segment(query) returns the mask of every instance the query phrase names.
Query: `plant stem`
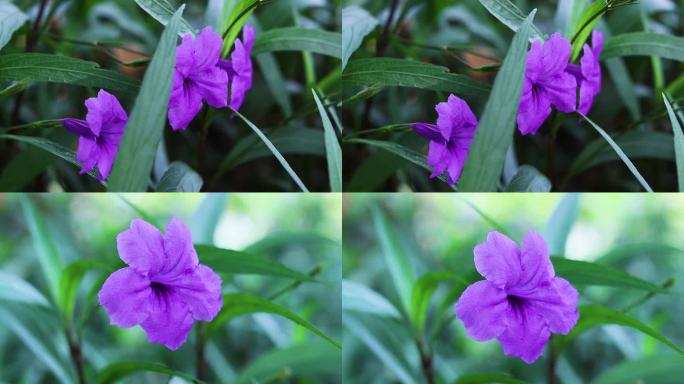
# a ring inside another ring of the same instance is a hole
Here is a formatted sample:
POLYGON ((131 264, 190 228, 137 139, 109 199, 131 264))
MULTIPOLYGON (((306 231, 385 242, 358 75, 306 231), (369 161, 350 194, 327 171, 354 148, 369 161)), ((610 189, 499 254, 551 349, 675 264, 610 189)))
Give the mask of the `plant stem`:
MULTIPOLYGON (((268 297, 268 300, 272 301, 278 298, 284 294, 296 288, 304 282, 301 280, 297 280, 292 283, 268 297)), ((321 266, 317 266, 307 273, 310 277, 314 277, 320 273, 322 269, 321 266)))
POLYGON ((422 371, 426 379, 427 384, 434 384, 435 380, 434 369, 432 356, 430 352, 426 350, 422 339, 418 339, 416 342, 420 354, 422 371))
POLYGON ((548 367, 548 384, 555 384, 555 372, 557 360, 557 357, 555 345, 553 342, 553 335, 549 341, 550 353, 548 367))
POLYGON ((66 331, 66 335, 69 347, 70 355, 75 366, 77 372, 78 380, 79 384, 85 384, 86 382, 84 372, 83 354, 82 353, 79 342, 75 340, 72 334, 72 330, 70 325, 67 325, 66 331))
POLYGON ((381 36, 377 43, 377 57, 383 57, 385 53, 387 47, 389 43, 390 30, 394 16, 399 5, 399 0, 393 0, 390 9, 388 17, 381 36))
POLYGON ((205 353, 205 339, 203 334, 204 324, 199 321, 196 332, 197 333, 196 352, 196 371, 197 379, 202 380, 206 380, 205 353))

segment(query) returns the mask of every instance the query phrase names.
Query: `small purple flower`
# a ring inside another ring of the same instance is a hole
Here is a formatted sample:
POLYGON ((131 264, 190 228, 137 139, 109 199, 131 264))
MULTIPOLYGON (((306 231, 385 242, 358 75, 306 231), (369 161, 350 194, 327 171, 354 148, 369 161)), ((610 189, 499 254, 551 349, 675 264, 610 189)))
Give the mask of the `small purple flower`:
POLYGON ((227 95, 228 77, 227 73, 218 67, 222 45, 222 38, 209 27, 205 27, 195 38, 189 33, 183 36, 181 44, 177 47, 173 83, 169 101, 169 107, 168 116, 170 124, 173 130, 180 130, 186 128, 202 108, 204 99, 210 105, 217 108, 227 107, 227 95))
POLYGON ((76 158, 82 165, 81 174, 89 173, 97 165, 99 172, 99 181, 103 181, 109 176, 118 151, 119 144, 123 136, 128 117, 126 113, 115 96, 101 89, 96 97, 89 98, 85 101, 85 105, 88 110, 85 120, 70 118, 66 118, 62 120, 64 127, 71 132, 79 136, 79 140, 76 158))
POLYGON ((429 146, 427 158, 427 163, 433 170, 431 178, 439 176, 447 169, 449 177, 449 184, 455 184, 459 179, 475 133, 478 121, 466 102, 458 97, 451 94, 448 98, 448 102, 440 102, 435 108, 438 114, 437 125, 421 123, 413 123, 413 129, 421 136, 429 141, 429 146))
POLYGON ((244 100, 245 94, 252 88, 253 67, 250 55, 254 44, 255 30, 248 25, 243 28, 243 41, 236 39, 234 49, 231 55, 231 60, 220 60, 218 65, 227 72, 231 83, 231 94, 230 107, 237 111, 241 106, 244 100))
POLYGON ((135 219, 131 222, 130 228, 117 235, 117 245, 120 258, 129 266, 118 270, 108 277, 98 294, 99 301, 108 313, 112 324, 122 327, 131 327, 139 324, 147 332, 149 342, 162 344, 172 350, 179 348, 186 340, 194 320, 211 321, 218 313, 222 307, 221 280, 209 267, 200 264, 192 242, 190 230, 183 222, 174 218, 168 224, 164 235, 156 228, 143 220, 135 219))
POLYGON ((571 44, 558 33, 554 33, 544 44, 538 40, 534 41, 527 55, 524 84, 517 119, 518 129, 524 135, 535 134, 551 112, 552 105, 562 112, 571 112, 576 110, 576 91, 577 83, 575 77, 568 73, 566 69, 571 52, 571 44))
POLYGON ((601 86, 601 69, 599 60, 603 47, 603 33, 599 31, 592 31, 592 48, 586 43, 583 48, 583 55, 580 61, 580 65, 574 64, 568 64, 566 71, 574 76, 580 89, 579 104, 578 111, 586 115, 591 108, 595 96, 600 92, 601 86))
POLYGON ((501 343, 505 354, 515 356, 530 364, 540 357, 552 333, 566 334, 575 326, 579 315, 577 309, 578 293, 572 285, 564 279, 556 276, 548 254, 547 246, 542 236, 530 230, 525 237, 520 248, 509 238, 498 232, 490 232, 485 242, 476 246, 474 250, 474 260, 477 271, 487 279, 476 282, 465 289, 455 307, 456 315, 463 323, 469 336, 478 341, 485 341, 495 338, 501 343))

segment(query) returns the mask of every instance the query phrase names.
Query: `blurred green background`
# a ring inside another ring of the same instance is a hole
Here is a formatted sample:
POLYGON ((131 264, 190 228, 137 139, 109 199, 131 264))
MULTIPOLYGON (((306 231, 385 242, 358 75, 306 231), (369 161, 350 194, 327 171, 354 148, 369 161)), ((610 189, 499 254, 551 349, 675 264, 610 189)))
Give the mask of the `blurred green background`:
MULTIPOLYGON (((506 228, 518 244, 528 229, 543 233, 553 254, 612 267, 657 285, 675 278, 670 294, 653 294, 635 289, 575 284, 580 292, 580 305, 597 304, 617 310, 636 305, 625 313, 655 330, 678 346, 684 346, 684 330, 681 326, 684 308, 682 275, 684 271, 684 196, 673 194, 598 194, 582 195, 536 194, 462 194, 458 196, 439 194, 346 194, 343 205, 343 320, 344 328, 343 375, 347 383, 372 383, 425 382, 417 342, 422 336, 412 325, 399 293, 402 285, 415 294, 414 281, 404 278, 397 282, 391 263, 405 258, 404 275, 416 280, 429 272, 451 272, 471 281, 483 279, 474 270, 473 247, 484 241, 488 232, 496 229, 494 223, 506 228), (394 243, 392 256, 388 257, 383 250, 384 242, 394 243), (384 217, 385 228, 379 228, 378 217, 384 217), (566 242, 557 238, 564 232, 568 233, 566 242)), ((561 350, 556 367, 557 383, 682 383, 684 358, 657 341, 633 329, 616 325, 592 327, 576 336, 561 350)), ((423 348, 432 351, 437 383, 494 381, 467 381, 463 375, 503 373, 529 383, 548 383, 549 345, 542 357, 532 365, 504 355, 497 340, 481 343, 469 339, 462 324, 452 313, 458 295, 441 284, 430 302, 423 348)))
MULTIPOLYGON (((304 274, 317 270, 316 283, 302 283, 292 279, 258 275, 231 275, 222 273, 224 293, 250 293, 266 299, 275 296, 273 302, 309 322, 332 339, 340 340, 341 198, 332 194, 146 194, 108 195, 86 194, 37 195, 0 194, 0 383, 40 383, 77 382, 67 346, 63 319, 53 300, 41 306, 35 295, 51 298, 44 276, 41 258, 50 243, 62 267, 83 259, 94 260, 116 268, 123 266, 116 251, 116 235, 128 227, 131 220, 143 212, 163 228, 172 216, 182 219, 192 228, 194 241, 265 257, 304 274)), ((281 317, 263 312, 231 319, 208 337, 205 347, 207 382, 216 383, 260 382, 337 383, 341 381, 339 374, 340 351, 311 332, 281 317)), ((80 336, 88 382, 94 382, 110 364, 122 361, 152 362, 195 377, 196 322, 188 340, 179 350, 173 352, 160 345, 148 343, 144 331, 139 327, 125 329, 109 325, 109 318, 91 294, 97 291, 110 271, 93 270, 86 273, 79 286, 74 317, 74 333, 80 336)), ((154 373, 139 373, 120 382, 126 383, 164 383, 169 381, 169 375, 154 373)), ((176 378, 172 382, 185 382, 176 378)))

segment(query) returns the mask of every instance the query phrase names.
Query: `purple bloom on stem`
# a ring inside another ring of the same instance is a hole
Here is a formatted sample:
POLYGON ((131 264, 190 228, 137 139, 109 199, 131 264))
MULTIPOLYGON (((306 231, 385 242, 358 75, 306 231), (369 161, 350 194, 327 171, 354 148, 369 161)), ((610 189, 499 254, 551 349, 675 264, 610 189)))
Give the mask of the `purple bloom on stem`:
POLYGON ((478 121, 466 102, 458 97, 451 94, 446 102, 439 103, 435 108, 438 114, 437 125, 421 123, 413 123, 413 129, 421 136, 429 141, 429 146, 427 158, 427 163, 433 170, 431 178, 438 177, 446 170, 449 176, 449 183, 454 185, 459 179, 475 133, 478 121))
POLYGON ((231 54, 231 60, 220 60, 219 66, 227 72, 231 83, 231 94, 230 107, 237 111, 241 106, 244 100, 245 94, 252 88, 253 67, 250 55, 254 44, 255 30, 251 27, 246 25, 243 29, 243 41, 236 39, 233 52, 231 54))
POLYGON ((554 33, 545 43, 535 40, 527 55, 524 84, 517 119, 518 129, 524 135, 535 134, 551 112, 552 105, 562 112, 573 112, 576 108, 576 91, 577 83, 575 77, 566 71, 571 52, 571 44, 558 33, 554 33))
POLYGON ((217 108, 227 107, 227 93, 228 77, 227 73, 218 67, 222 45, 222 38, 209 27, 205 27, 195 38, 189 33, 184 36, 176 51, 176 59, 172 89, 170 95, 168 116, 170 124, 173 130, 185 129, 201 109, 204 99, 210 105, 217 108))
POLYGON ((64 127, 71 132, 79 136, 79 140, 76 158, 82 165, 81 174, 89 172, 97 165, 99 172, 99 180, 104 181, 110 174, 128 118, 126 113, 115 96, 101 89, 97 96, 86 100, 85 105, 88 110, 86 120, 67 118, 62 120, 64 127))
POLYGON ((601 86, 601 69, 599 60, 603 47, 603 33, 599 31, 592 31, 592 48, 586 43, 583 48, 583 55, 580 61, 580 65, 574 64, 568 64, 566 71, 574 76, 580 89, 580 94, 578 111, 586 115, 591 108, 595 96, 600 92, 601 86))
POLYGON ((515 242, 499 232, 490 232, 485 242, 476 246, 474 250, 474 260, 477 271, 486 278, 471 285, 462 294, 455 307, 456 316, 463 322, 469 336, 478 341, 484 341, 496 338, 501 343, 505 354, 518 357, 530 364, 540 357, 552 333, 566 334, 575 326, 579 315, 577 309, 578 291, 565 279, 556 276, 548 254, 547 246, 542 236, 533 231, 529 231, 523 241, 520 250, 515 242))
POLYGON ((129 228, 117 235, 117 245, 120 258, 129 266, 118 270, 108 277, 98 294, 99 301, 106 310, 112 324, 122 327, 131 327, 138 324, 146 331, 149 341, 164 345, 170 349, 175 350, 185 342, 195 320, 210 321, 216 316, 222 307, 221 280, 209 267, 200 264, 187 226, 180 220, 172 219, 166 227, 166 232, 163 236, 158 229, 143 220, 134 219, 129 228))

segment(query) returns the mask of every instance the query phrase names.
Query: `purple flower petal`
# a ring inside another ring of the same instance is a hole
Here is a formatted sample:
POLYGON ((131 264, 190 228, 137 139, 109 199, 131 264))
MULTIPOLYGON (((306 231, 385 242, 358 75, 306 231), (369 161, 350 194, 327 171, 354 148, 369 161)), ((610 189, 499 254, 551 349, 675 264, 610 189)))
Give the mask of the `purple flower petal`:
POLYGON ((536 287, 544 283, 550 282, 555 277, 553 266, 550 260, 546 243, 542 236, 538 233, 534 231, 528 231, 521 245, 521 275, 520 280, 517 284, 518 288, 524 290, 532 287, 536 287))
POLYGON ((78 146, 76 156, 76 160, 82 164, 82 167, 79 174, 84 174, 89 172, 93 170, 97 163, 100 155, 98 146, 95 138, 80 137, 78 142, 78 146))
POLYGON ((217 315, 221 308, 223 303, 221 293, 221 280, 219 276, 206 266, 200 264, 195 270, 185 273, 173 283, 174 294, 181 300, 187 303, 191 313, 196 320, 211 321, 217 315))
POLYGON ((241 106, 244 100, 245 94, 251 89, 252 85, 253 68, 250 56, 254 41, 255 30, 249 26, 243 27, 243 41, 236 39, 234 49, 231 55, 232 68, 235 74, 232 78, 231 89, 231 96, 230 107, 237 111, 241 106))
POLYGON ((461 175, 468 153, 472 138, 465 143, 460 143, 464 145, 459 146, 455 143, 451 144, 449 149, 450 157, 450 161, 447 169, 449 176, 449 180, 450 184, 455 184, 459 179, 461 175))
POLYGON ((219 60, 223 42, 223 40, 220 35, 213 31, 212 27, 205 27, 197 36, 194 42, 193 50, 194 70, 197 71, 209 70, 215 68, 219 60))
POLYGON ((215 65, 214 67, 192 76, 193 83, 200 96, 211 106, 217 108, 225 108, 228 103, 228 89, 226 85, 228 84, 228 73, 215 65))
POLYGON ((437 125, 422 123, 415 123, 411 125, 415 132, 425 139, 433 141, 439 141, 443 140, 441 133, 437 125))
POLYGON ((539 129, 551 112, 551 101, 546 95, 544 89, 533 86, 531 82, 526 79, 524 85, 517 118, 517 122, 518 128, 522 135, 535 134, 539 129))
POLYGON ((202 98, 198 90, 193 84, 187 83, 178 72, 174 72, 174 77, 173 86, 170 97, 168 115, 169 123, 174 131, 186 128, 202 108, 202 98))
POLYGON ((150 342, 161 344, 172 350, 176 350, 186 341, 193 324, 193 319, 188 307, 184 301, 170 289, 164 287, 153 289, 153 293, 148 300, 148 307, 149 315, 140 325, 146 332, 150 342))
POLYGON ((74 134, 78 136, 86 137, 91 139, 95 139, 95 136, 90 129, 86 120, 70 118, 66 118, 62 120, 63 126, 68 130, 74 134))
POLYGON ((148 300, 152 292, 149 281, 136 271, 134 269, 126 267, 118 270, 111 274, 104 283, 98 294, 98 299, 100 303, 106 310, 110 318, 112 324, 122 327, 131 327, 145 320, 148 316, 148 300))
POLYGON ((108 177, 112 170, 121 137, 122 136, 116 137, 111 137, 104 141, 100 144, 98 144, 99 154, 98 164, 98 168, 100 175, 99 177, 100 181, 104 181, 108 177))
POLYGON ((508 324, 506 330, 497 338, 500 342, 506 355, 515 356, 530 364, 540 357, 550 337, 550 332, 546 325, 545 319, 531 308, 524 305, 511 305, 504 316, 508 324))
POLYGON ((499 288, 504 288, 516 283, 520 280, 521 270, 520 253, 516 243, 504 235, 495 231, 489 232, 485 242, 478 245, 474 248, 474 262, 478 272, 489 281, 499 288))
POLYGON ((194 248, 190 231, 185 223, 173 217, 166 228, 163 243, 163 247, 165 256, 163 267, 154 273, 165 278, 171 278, 193 270, 198 266, 199 262, 197 254, 194 248))
POLYGON ((463 323, 469 336, 475 340, 480 341, 485 341, 497 337, 506 330, 505 314, 508 312, 509 305, 506 299, 506 294, 503 290, 498 288, 489 281, 483 280, 475 283, 466 288, 459 299, 455 307, 455 311, 456 315, 463 323))
POLYGON ((446 145, 437 141, 429 141, 428 152, 426 160, 427 165, 431 167, 433 171, 429 178, 434 178, 440 176, 448 167, 450 158, 448 149, 446 145))
POLYGON ((165 267, 164 263, 166 258, 164 248, 164 240, 159 230, 152 225, 143 220, 135 219, 130 223, 130 228, 120 233, 117 237, 117 245, 119 257, 130 266, 141 274, 146 275, 153 274, 165 267))
POLYGON ((592 32, 592 49, 587 44, 583 48, 583 55, 580 61, 582 80, 579 84, 580 88, 580 100, 578 110, 584 114, 588 114, 593 102, 594 97, 600 92, 601 86, 601 77, 600 56, 603 46, 603 34, 599 31, 592 32))
POLYGON ((549 79, 560 73, 563 73, 568 63, 572 50, 570 42, 564 38, 560 33, 555 33, 543 44, 540 61, 542 72, 541 78, 549 79))
POLYGON ((566 334, 576 325, 579 315, 577 308, 578 298, 578 292, 568 281, 562 278, 556 277, 549 282, 536 287, 535 291, 530 291, 525 297, 527 305, 535 311, 543 316, 546 321, 551 332, 556 333, 566 334))

